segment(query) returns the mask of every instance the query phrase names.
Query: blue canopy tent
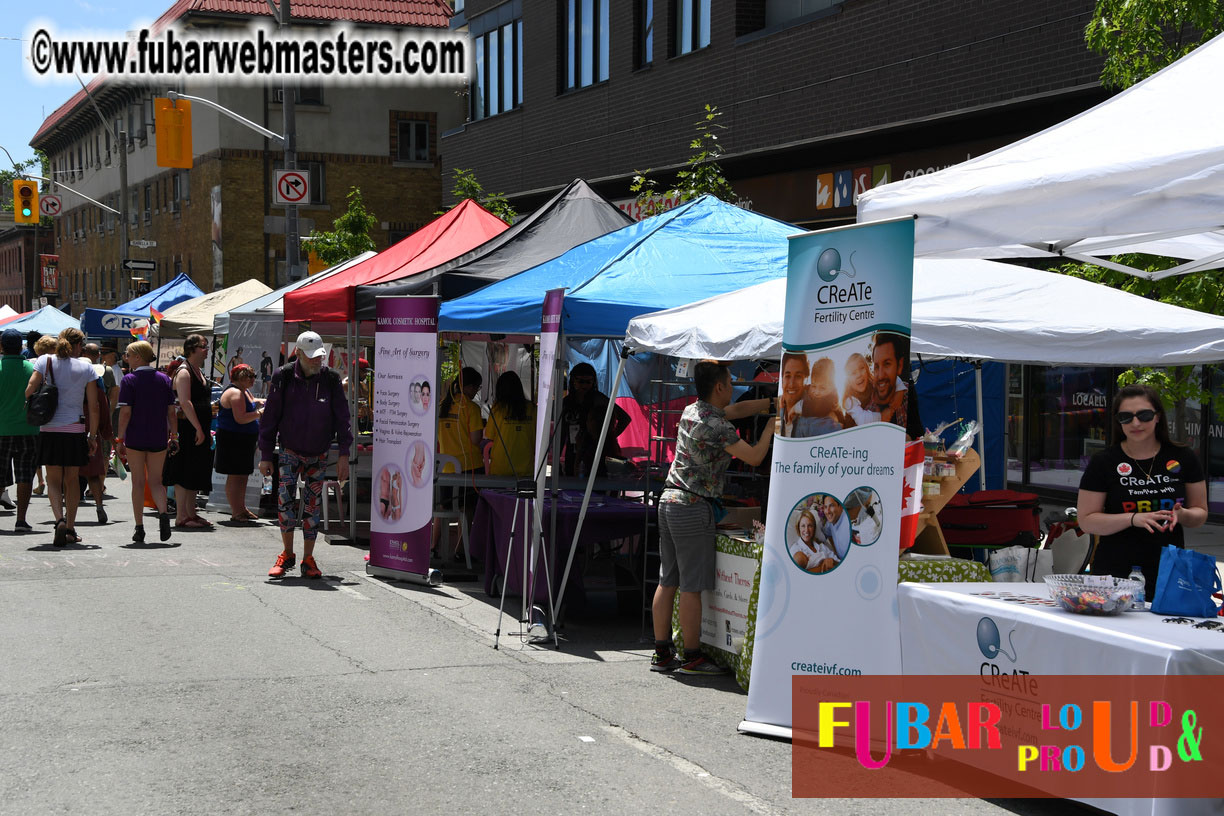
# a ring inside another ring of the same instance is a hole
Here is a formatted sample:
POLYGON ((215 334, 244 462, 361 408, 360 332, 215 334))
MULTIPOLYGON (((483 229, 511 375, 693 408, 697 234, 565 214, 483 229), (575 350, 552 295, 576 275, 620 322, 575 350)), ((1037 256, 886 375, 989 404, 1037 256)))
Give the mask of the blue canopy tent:
POLYGON ((789 224, 704 196, 672 210, 586 242, 553 259, 463 297, 441 304, 439 331, 479 334, 533 335, 540 332, 541 309, 546 290, 567 287, 562 326, 566 336, 623 338, 629 319, 648 312, 689 303, 786 275, 787 237, 799 230, 789 224))
POLYGON ((24 334, 34 331, 44 335, 58 335, 60 331, 70 327, 74 328, 79 326, 79 320, 64 312, 55 306, 47 305, 23 317, 3 325, 3 330, 14 329, 24 334))
POLYGON ((131 329, 148 322, 150 306, 161 312, 179 303, 205 294, 187 275, 181 273, 172 280, 162 286, 110 310, 86 308, 80 321, 81 330, 89 337, 130 337, 131 329))

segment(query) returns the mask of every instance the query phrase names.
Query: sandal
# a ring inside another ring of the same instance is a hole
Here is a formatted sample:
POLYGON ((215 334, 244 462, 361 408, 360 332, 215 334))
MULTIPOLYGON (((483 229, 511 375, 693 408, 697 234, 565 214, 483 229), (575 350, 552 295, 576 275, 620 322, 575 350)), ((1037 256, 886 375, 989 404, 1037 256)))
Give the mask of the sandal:
POLYGON ((77 534, 74 529, 65 527, 64 533, 67 543, 83 543, 83 538, 77 534))
POLYGON ((211 529, 211 525, 201 519, 194 517, 190 517, 181 522, 176 522, 175 529, 211 529))
POLYGON ((210 529, 214 527, 213 523, 205 519, 198 515, 192 515, 189 520, 195 522, 203 528, 207 528, 210 529))
POLYGON ((67 528, 66 521, 62 519, 55 523, 53 543, 53 547, 62 547, 66 546, 68 542, 66 534, 67 528))

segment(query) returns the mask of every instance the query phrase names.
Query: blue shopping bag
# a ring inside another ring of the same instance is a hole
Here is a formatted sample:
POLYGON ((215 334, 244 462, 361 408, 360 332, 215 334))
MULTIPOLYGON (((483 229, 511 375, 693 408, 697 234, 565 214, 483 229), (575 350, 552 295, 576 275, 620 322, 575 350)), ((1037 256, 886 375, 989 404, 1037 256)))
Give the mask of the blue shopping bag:
POLYGON ((1154 614, 1199 617, 1216 617, 1219 610, 1212 598, 1212 594, 1221 591, 1221 582, 1216 570, 1215 559, 1205 554, 1169 545, 1162 549, 1157 585, 1150 609, 1154 614))

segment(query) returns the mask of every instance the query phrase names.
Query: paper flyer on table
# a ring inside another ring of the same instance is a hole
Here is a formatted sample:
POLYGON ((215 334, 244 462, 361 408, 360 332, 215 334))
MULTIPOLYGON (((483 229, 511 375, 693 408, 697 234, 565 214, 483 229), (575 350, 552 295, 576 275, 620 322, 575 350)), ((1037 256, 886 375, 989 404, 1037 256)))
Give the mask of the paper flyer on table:
POLYGON ((765 540, 745 730, 753 723, 790 727, 792 674, 892 674, 901 672, 896 590, 913 273, 913 220, 907 219, 801 234, 790 239, 779 397, 782 430, 774 440, 765 540))

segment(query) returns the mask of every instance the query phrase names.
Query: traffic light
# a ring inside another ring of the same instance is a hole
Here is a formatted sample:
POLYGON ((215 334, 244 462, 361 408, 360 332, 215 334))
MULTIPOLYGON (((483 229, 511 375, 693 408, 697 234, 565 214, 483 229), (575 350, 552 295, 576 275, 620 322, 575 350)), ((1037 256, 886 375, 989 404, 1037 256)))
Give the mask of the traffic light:
POLYGON ((165 98, 156 98, 154 107, 155 119, 156 161, 158 166, 164 167, 190 169, 193 164, 191 101, 182 99, 172 100, 165 98))
POLYGON ((19 179, 13 181, 14 222, 18 224, 38 224, 40 219, 39 208, 39 199, 37 183, 31 180, 19 179))

